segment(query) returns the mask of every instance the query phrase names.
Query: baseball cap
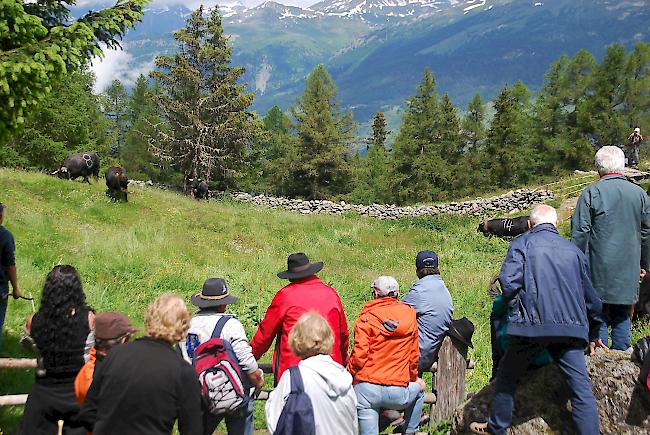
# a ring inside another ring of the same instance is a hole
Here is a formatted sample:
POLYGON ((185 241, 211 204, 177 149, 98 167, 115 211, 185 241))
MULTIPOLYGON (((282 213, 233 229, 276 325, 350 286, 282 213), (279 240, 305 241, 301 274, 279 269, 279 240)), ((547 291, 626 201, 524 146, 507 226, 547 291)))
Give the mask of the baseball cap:
POLYGON ((390 276, 380 276, 373 282, 372 287, 376 291, 377 296, 381 297, 390 296, 397 296, 399 293, 399 287, 398 283, 394 277, 390 276))
POLYGON ((120 337, 126 334, 131 334, 137 331, 125 314, 118 312, 105 312, 97 315, 95 319, 95 338, 101 340, 108 340, 120 337))
POLYGON ((426 267, 438 267, 438 255, 434 252, 430 250, 423 250, 418 253, 416 257, 416 269, 422 269, 426 267))

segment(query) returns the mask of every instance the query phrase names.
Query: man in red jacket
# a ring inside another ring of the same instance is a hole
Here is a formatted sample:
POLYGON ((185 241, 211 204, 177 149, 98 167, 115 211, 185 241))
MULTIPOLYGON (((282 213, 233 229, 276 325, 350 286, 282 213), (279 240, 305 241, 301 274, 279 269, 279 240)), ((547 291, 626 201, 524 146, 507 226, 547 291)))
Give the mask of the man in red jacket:
POLYGON ((270 347, 274 339, 276 340, 273 358, 274 384, 276 385, 285 370, 299 362, 300 358, 293 354, 288 343, 288 336, 291 330, 302 314, 312 310, 321 314, 328 322, 332 329, 335 340, 331 356, 335 361, 345 366, 348 360, 349 333, 345 315, 339 295, 335 289, 323 283, 316 275, 323 267, 323 262, 311 263, 305 253, 296 253, 289 256, 287 262, 287 270, 278 273, 278 277, 289 280, 290 284, 286 285, 275 295, 250 344, 255 358, 259 359, 270 347))

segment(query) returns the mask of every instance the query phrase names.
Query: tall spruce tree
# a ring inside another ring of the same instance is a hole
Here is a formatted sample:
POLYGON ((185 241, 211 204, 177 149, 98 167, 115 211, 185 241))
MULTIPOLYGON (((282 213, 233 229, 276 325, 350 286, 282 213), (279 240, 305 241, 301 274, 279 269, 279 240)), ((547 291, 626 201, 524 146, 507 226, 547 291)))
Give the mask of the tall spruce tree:
POLYGON ((261 131, 261 123, 250 110, 255 94, 246 91, 246 83, 237 83, 245 71, 243 67, 230 66, 232 49, 222 26, 217 6, 206 15, 202 5, 190 15, 186 27, 174 33, 174 37, 179 45, 179 52, 170 56, 160 56, 156 58, 157 70, 150 75, 160 83, 162 92, 151 97, 171 129, 151 138, 151 149, 157 157, 175 167, 185 175, 185 179, 195 176, 217 181, 220 188, 232 188, 249 167, 251 145, 261 131))
POLYGON ((357 154, 352 161, 353 179, 353 189, 348 198, 353 202, 358 203, 384 203, 390 201, 391 198, 389 184, 389 178, 390 174, 389 165, 389 157, 386 147, 386 142, 387 138, 390 133, 387 129, 386 121, 383 112, 377 112, 373 119, 372 128, 373 134, 366 139, 367 151, 365 158, 362 158, 357 154))
POLYGON ((330 198, 346 192, 348 188, 349 168, 346 159, 350 152, 350 147, 356 127, 350 112, 345 113, 341 109, 336 86, 326 68, 321 63, 308 76, 303 94, 292 111, 295 121, 297 154, 294 161, 292 177, 293 181, 293 194, 310 199, 330 198))
POLYGON ((256 183, 258 190, 261 184, 262 189, 281 196, 291 195, 294 190, 292 186, 292 173, 291 169, 293 160, 297 154, 295 140, 291 135, 291 119, 277 106, 273 106, 263 118, 264 129, 268 133, 262 140, 259 155, 262 173, 256 183))
POLYGON ((133 122, 139 118, 141 113, 149 107, 150 103, 148 99, 149 86, 147 78, 144 74, 140 74, 134 85, 128 104, 129 114, 129 119, 133 122))
POLYGON ((148 0, 119 0, 113 7, 90 12, 75 21, 71 19, 69 6, 76 4, 76 0, 3 0, 0 4, 0 102, 0 142, 24 123, 30 112, 41 103, 64 76, 79 69, 93 57, 102 54, 100 42, 111 48, 119 47, 118 41, 141 17, 148 0))
POLYGON ((518 96, 513 95, 512 90, 505 86, 494 102, 495 114, 488 135, 485 157, 491 176, 491 181, 500 187, 509 187, 525 183, 530 179, 532 168, 529 159, 533 153, 528 144, 527 122, 518 96))
POLYGON ((440 199, 449 188, 448 183, 452 174, 447 160, 442 157, 441 136, 441 104, 438 96, 435 79, 431 71, 427 69, 424 73, 422 81, 417 87, 415 95, 407 100, 405 113, 393 149, 393 156, 395 168, 392 183, 392 190, 395 195, 395 201, 399 203, 418 201, 430 201, 440 199))
POLYGON ((467 110, 462 122, 462 128, 468 149, 474 149, 483 143, 486 134, 485 117, 485 105, 479 93, 476 93, 468 105, 467 110))
POLYGON ((579 127, 584 133, 589 135, 598 147, 606 145, 623 144, 629 133, 623 117, 621 111, 625 96, 624 89, 626 56, 624 47, 618 43, 608 48, 601 64, 596 67, 592 77, 592 92, 577 106, 579 127))
POLYGON ((111 155, 116 156, 124 143, 127 130, 129 96, 124 86, 119 79, 115 79, 107 89, 103 92, 103 105, 104 111, 110 122, 110 135, 112 138, 112 143, 110 151, 111 155))

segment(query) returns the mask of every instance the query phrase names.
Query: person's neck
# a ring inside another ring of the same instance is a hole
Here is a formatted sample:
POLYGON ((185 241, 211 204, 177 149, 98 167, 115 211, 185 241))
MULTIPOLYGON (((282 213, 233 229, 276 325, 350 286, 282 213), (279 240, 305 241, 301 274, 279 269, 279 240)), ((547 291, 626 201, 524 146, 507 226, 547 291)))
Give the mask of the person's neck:
POLYGON ((625 176, 625 175, 618 171, 613 171, 600 175, 600 177, 601 179, 608 176, 625 176))

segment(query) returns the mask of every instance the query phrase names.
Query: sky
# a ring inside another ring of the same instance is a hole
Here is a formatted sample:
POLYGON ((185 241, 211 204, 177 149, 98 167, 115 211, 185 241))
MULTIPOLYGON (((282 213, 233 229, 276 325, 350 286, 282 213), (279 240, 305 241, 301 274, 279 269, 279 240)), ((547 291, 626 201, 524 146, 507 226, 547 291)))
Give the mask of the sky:
MULTIPOLYGON (((193 10, 201 4, 208 6, 211 6, 216 3, 236 3, 238 0, 203 0, 153 0, 149 7, 159 7, 177 5, 184 5, 193 10)), ((274 0, 280 3, 287 5, 306 7, 316 3, 320 0, 274 0)), ((78 0, 76 5, 84 7, 88 6, 92 7, 103 6, 114 3, 114 1, 110 2, 106 0, 78 0)), ((262 3, 265 0, 239 0, 243 4, 248 7, 252 7, 262 3)))

